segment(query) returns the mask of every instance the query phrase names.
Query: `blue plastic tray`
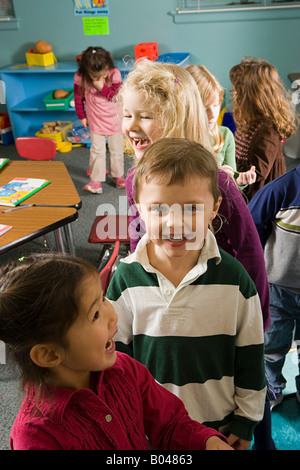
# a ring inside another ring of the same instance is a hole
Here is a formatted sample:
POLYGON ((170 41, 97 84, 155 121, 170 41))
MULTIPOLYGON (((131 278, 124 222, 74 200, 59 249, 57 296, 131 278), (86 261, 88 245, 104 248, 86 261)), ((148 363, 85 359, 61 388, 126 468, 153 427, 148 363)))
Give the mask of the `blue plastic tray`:
POLYGON ((156 61, 164 63, 170 63, 182 66, 188 65, 190 53, 167 53, 159 56, 159 57, 156 61))

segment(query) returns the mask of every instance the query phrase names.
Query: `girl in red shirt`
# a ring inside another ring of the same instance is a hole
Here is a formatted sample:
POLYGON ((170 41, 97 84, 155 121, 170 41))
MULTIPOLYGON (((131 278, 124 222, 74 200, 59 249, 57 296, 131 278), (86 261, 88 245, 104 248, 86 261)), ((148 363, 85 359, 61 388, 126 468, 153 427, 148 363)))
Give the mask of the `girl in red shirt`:
POLYGON ((196 449, 227 450, 231 448, 220 433, 190 419, 181 401, 157 383, 144 366, 124 354, 116 352, 113 338, 117 331, 117 316, 111 304, 103 295, 100 278, 97 269, 85 261, 75 257, 58 253, 35 254, 16 262, 10 262, 0 269, 0 338, 10 349, 19 366, 23 383, 26 387, 27 393, 12 429, 10 440, 11 449, 20 450, 149 450, 147 435, 155 449, 191 450, 196 449))

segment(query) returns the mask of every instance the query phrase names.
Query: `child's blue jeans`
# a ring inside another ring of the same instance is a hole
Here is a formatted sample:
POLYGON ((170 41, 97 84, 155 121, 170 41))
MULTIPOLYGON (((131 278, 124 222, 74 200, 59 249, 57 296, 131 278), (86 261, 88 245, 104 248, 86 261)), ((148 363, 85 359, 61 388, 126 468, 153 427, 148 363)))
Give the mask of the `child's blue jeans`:
POLYGON ((286 355, 290 349, 293 339, 297 345, 299 374, 296 378, 296 387, 300 393, 300 365, 299 361, 300 355, 300 295, 279 287, 269 283, 270 293, 270 303, 271 323, 265 334, 265 364, 267 374, 276 394, 280 394, 286 386, 286 380, 282 374, 282 370, 285 360, 286 355))

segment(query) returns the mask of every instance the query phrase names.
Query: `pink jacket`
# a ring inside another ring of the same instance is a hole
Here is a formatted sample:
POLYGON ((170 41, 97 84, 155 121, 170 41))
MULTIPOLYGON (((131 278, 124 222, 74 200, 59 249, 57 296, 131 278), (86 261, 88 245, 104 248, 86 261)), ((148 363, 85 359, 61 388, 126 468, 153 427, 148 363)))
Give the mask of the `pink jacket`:
POLYGON ((74 390, 59 388, 51 388, 54 397, 45 399, 44 404, 38 403, 34 418, 32 414, 35 398, 34 394, 25 398, 12 429, 10 440, 11 450, 150 450, 145 433, 156 449, 183 450, 200 450, 205 448, 206 439, 214 434, 227 440, 216 431, 190 419, 181 401, 157 383, 144 366, 125 354, 117 353, 117 360, 114 366, 98 374, 97 394, 89 389, 74 390))
POLYGON ((120 103, 116 102, 114 98, 118 92, 122 82, 121 74, 118 68, 110 70, 102 90, 98 91, 94 86, 86 86, 84 98, 80 95, 80 87, 82 79, 80 75, 76 72, 74 76, 74 93, 75 107, 77 116, 80 120, 87 117, 89 127, 91 132, 102 135, 113 135, 121 132, 122 128, 122 115, 120 103))

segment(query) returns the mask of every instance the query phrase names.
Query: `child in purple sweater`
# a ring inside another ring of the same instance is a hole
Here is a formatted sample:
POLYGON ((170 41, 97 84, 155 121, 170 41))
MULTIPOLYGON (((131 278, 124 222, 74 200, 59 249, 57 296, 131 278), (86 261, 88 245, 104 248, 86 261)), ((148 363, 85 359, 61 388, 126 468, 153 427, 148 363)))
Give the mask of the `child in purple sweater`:
POLYGON ((117 316, 111 304, 103 295, 100 278, 96 268, 85 261, 75 257, 56 253, 32 255, 22 261, 10 262, 0 270, 0 338, 10 349, 19 366, 27 393, 11 432, 10 447, 15 450, 149 450, 147 435, 156 449, 191 450, 232 450, 220 433, 190 419, 181 401, 158 384, 144 366, 124 354, 116 352, 113 338, 117 332, 117 316))

